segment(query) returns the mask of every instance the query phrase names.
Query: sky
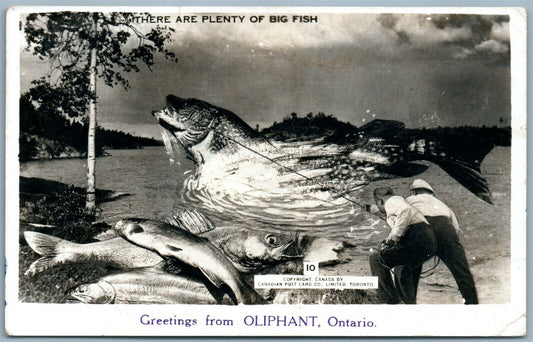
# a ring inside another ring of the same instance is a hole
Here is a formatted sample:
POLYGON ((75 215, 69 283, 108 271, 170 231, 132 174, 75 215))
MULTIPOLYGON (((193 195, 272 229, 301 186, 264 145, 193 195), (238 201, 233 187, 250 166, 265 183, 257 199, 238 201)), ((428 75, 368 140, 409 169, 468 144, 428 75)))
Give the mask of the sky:
MULTIPOLYGON (((339 119, 360 126, 376 118, 402 121, 410 128, 423 127, 510 124, 510 41, 508 16, 441 14, 387 14, 371 13, 355 14, 315 13, 318 22, 309 23, 291 22, 292 14, 288 14, 288 23, 270 23, 268 14, 262 23, 249 23, 253 13, 225 13, 221 15, 241 15, 245 17, 242 23, 175 23, 176 18, 192 13, 160 13, 170 17, 171 23, 166 25, 175 29, 168 47, 179 58, 178 63, 172 63, 158 56, 151 71, 141 66, 141 72, 126 74, 131 86, 127 91, 119 87, 110 88, 98 82, 98 125, 146 136, 159 137, 159 129, 150 111, 164 107, 167 93, 186 98, 194 97, 233 111, 251 126, 267 127, 293 112, 304 117, 308 112, 332 114, 339 119)), ((31 81, 50 69, 46 61, 40 61, 25 49, 25 41, 21 43, 21 92, 28 90, 31 81)), ((142 30, 150 30, 151 24, 136 24, 142 30)), ((209 13, 212 18, 218 13, 209 13)))

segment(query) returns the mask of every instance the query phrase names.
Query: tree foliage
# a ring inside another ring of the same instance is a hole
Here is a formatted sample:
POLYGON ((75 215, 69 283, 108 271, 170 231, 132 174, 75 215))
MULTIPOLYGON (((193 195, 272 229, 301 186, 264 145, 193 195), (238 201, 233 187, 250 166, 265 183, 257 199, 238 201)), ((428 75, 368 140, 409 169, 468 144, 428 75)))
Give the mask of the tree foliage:
POLYGON ((97 100, 96 79, 100 78, 110 87, 120 85, 127 90, 130 86, 125 73, 141 71, 138 65, 143 64, 150 69, 154 62, 154 53, 159 53, 169 60, 177 61, 175 54, 164 47, 165 43, 170 40, 173 29, 157 25, 145 34, 133 23, 134 14, 115 12, 106 13, 92 12, 53 12, 51 13, 32 13, 27 16, 24 30, 29 49, 40 58, 49 61, 50 67, 48 74, 33 82, 34 87, 29 92, 30 100, 66 116, 75 117, 81 116, 88 112, 89 123, 88 129, 87 174, 88 180, 86 210, 89 217, 94 217, 96 210, 95 160, 96 156, 96 104, 97 100))
POLYGON ((154 64, 154 54, 159 53, 169 60, 177 63, 177 56, 164 46, 170 41, 173 28, 157 25, 145 33, 132 22, 132 18, 139 14, 118 12, 106 13, 78 12, 57 12, 53 13, 32 13, 26 17, 24 29, 27 42, 27 49, 42 60, 50 61, 50 67, 47 73, 39 79, 33 81, 33 86, 28 93, 32 101, 36 101, 41 105, 71 117, 85 116, 90 101, 93 95, 89 90, 90 60, 90 52, 93 47, 97 50, 96 76, 110 87, 121 86, 126 89, 131 88, 125 73, 140 71, 139 65, 144 65, 150 69, 154 64))

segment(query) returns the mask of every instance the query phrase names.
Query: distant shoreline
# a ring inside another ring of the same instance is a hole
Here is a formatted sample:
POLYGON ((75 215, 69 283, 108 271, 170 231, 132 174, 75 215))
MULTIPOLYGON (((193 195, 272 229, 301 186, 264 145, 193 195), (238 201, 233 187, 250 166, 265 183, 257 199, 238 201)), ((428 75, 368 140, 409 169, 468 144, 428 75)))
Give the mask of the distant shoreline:
MULTIPOLYGON (((75 159, 86 159, 88 155, 85 154, 81 155, 75 155, 55 156, 40 158, 33 158, 26 160, 19 160, 19 163, 24 163, 42 161, 60 160, 75 159)), ((126 148, 128 147, 122 148, 107 148, 103 150, 103 154, 95 156, 98 158, 107 157, 112 157, 113 155, 107 151, 122 150, 139 150, 152 147, 163 147, 163 145, 148 145, 150 146, 145 146, 126 148)))

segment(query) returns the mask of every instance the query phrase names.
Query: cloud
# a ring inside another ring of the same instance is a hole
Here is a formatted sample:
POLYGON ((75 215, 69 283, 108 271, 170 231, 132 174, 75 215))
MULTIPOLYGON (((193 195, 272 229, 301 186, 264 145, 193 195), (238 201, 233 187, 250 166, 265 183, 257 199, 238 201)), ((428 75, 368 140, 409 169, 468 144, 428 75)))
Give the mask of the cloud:
MULTIPOLYGON (((302 114, 320 111, 333 114, 340 119, 359 125, 368 108, 379 118, 402 120, 412 127, 437 125, 492 124, 495 115, 510 115, 509 74, 508 60, 495 68, 494 57, 508 56, 508 23, 504 19, 476 15, 463 17, 441 15, 403 14, 388 15, 372 14, 319 14, 318 24, 269 23, 265 24, 238 23, 234 24, 170 24, 177 31, 173 34, 174 42, 168 47, 180 57, 177 64, 164 61, 159 55, 151 72, 142 67, 141 72, 126 75, 133 87, 127 92, 120 88, 99 87, 99 122, 103 127, 124 130, 148 136, 159 136, 158 128, 150 112, 164 106, 164 96, 169 93, 184 97, 196 97, 232 111, 254 126, 259 123, 264 127, 292 112, 302 114), (502 82, 494 82, 499 76, 502 82)), ((37 74, 49 70, 46 64, 34 62, 35 56, 24 51, 21 59, 22 89, 27 89, 37 74)))
POLYGON ((472 38, 472 33, 469 27, 438 27, 433 24, 431 16, 424 15, 402 14, 380 14, 376 20, 385 29, 395 32, 400 43, 406 43, 411 44, 416 47, 424 47, 445 42, 463 41, 472 38))
POLYGON ((411 15, 409 16, 402 16, 402 19, 398 21, 396 28, 401 31, 405 32, 410 36, 412 41, 417 45, 421 47, 438 43, 448 42, 463 41, 472 38, 472 33, 470 27, 449 27, 439 28, 434 25, 430 16, 424 16, 420 15, 416 16, 411 15))
POLYGON ((510 36, 509 23, 507 22, 503 22, 499 23, 494 23, 491 29, 491 37, 501 42, 509 42, 510 40, 510 36))
POLYGON ((403 14, 383 14, 377 17, 377 21, 385 30, 395 33, 398 45, 407 44, 414 48, 425 49, 432 48, 438 45, 447 46, 453 57, 462 59, 482 53, 503 54, 509 54, 509 16, 477 15, 449 14, 421 15, 403 14))
POLYGON ((474 40, 476 44, 472 47, 464 47, 460 49, 460 51, 455 53, 455 57, 461 59, 481 54, 490 55, 500 55, 504 56, 504 59, 508 57, 510 50, 510 39, 509 22, 496 22, 491 25, 490 32, 484 35, 484 40, 480 41, 474 40))
POLYGON ((472 49, 466 48, 462 48, 458 51, 454 53, 454 58, 461 59, 467 58, 468 57, 474 54, 474 50, 472 49))
POLYGON ((492 39, 483 42, 475 46, 475 50, 483 52, 496 53, 505 53, 509 51, 509 47, 507 45, 492 39))
MULTIPOLYGON (((355 15, 358 20, 354 20, 354 15, 342 14, 330 14, 326 15, 316 14, 318 22, 312 25, 292 22, 292 15, 287 13, 288 23, 270 23, 268 19, 271 14, 267 14, 262 23, 249 23, 250 14, 246 14, 243 22, 231 25, 223 24, 198 23, 193 25, 177 27, 174 36, 176 42, 198 41, 211 42, 216 39, 227 44, 236 43, 253 47, 268 48, 311 48, 336 45, 349 44, 370 36, 381 36, 382 32, 375 31, 369 32, 368 28, 372 26, 375 16, 371 14, 367 15, 355 15)), ((209 14, 216 17, 216 14, 209 14)))

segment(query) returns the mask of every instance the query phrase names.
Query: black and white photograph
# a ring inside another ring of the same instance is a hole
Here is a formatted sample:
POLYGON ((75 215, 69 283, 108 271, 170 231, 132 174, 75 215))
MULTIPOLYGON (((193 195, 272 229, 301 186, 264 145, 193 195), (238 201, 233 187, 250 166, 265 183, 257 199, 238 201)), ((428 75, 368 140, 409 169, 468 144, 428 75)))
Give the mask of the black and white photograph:
POLYGON ((526 13, 518 8, 151 7, 13 7, 7 12, 6 207, 6 330, 9 335, 129 336, 523 336, 526 332, 526 13))

